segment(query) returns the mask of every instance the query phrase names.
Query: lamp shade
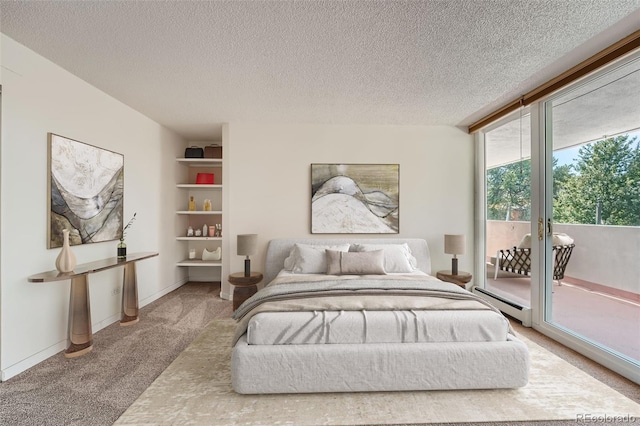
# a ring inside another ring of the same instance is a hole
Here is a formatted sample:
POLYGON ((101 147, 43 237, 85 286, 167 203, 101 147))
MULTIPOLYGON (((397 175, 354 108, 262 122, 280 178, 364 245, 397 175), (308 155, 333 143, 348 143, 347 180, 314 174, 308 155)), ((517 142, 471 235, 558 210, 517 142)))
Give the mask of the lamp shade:
POLYGON ((449 254, 457 255, 465 253, 465 235, 455 235, 445 234, 444 239, 444 253, 449 254))
POLYGON ((247 256, 255 254, 257 247, 257 234, 238 234, 237 237, 237 255, 245 255, 247 256))

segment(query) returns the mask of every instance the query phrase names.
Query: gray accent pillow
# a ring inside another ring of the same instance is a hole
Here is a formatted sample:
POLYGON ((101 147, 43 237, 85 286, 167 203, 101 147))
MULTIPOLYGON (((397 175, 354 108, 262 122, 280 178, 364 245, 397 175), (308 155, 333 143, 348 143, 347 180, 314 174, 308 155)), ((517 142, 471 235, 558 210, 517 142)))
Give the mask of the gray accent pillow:
POLYGON ((380 250, 364 252, 346 252, 330 250, 326 250, 327 270, 326 274, 333 275, 382 275, 386 274, 384 267, 384 251, 380 250))

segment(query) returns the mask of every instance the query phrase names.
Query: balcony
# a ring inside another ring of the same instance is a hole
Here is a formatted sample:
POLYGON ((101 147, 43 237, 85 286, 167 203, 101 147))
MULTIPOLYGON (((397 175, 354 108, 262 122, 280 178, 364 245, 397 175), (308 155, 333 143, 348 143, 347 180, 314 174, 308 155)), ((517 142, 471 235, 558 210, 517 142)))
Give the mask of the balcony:
MULTIPOLYGON (((566 233, 574 239, 576 245, 566 270, 562 285, 553 284, 552 313, 555 324, 605 346, 636 361, 640 361, 640 264, 637 260, 640 249, 640 227, 630 227, 595 225, 576 225, 556 224, 554 231, 566 233)), ((487 261, 487 272, 486 289, 525 306, 530 306, 530 278, 501 271, 495 281, 493 265, 487 261)), ((530 222, 487 221, 487 254, 490 259, 499 250, 516 246, 524 234, 530 233, 530 222)))

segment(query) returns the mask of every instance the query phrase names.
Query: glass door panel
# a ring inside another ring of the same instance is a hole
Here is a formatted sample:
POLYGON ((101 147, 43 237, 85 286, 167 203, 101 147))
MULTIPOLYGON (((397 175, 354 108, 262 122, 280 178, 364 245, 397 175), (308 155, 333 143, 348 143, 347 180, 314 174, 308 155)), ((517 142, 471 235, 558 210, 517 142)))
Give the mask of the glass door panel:
POLYGON ((551 165, 546 167, 548 178, 553 180, 552 191, 546 197, 553 221, 553 242, 547 242, 547 250, 553 250, 546 258, 548 262, 545 284, 545 322, 621 358, 640 364, 640 225, 640 59, 634 59, 615 66, 545 102, 547 149, 551 149, 551 165), (565 250, 565 258, 558 260, 558 252, 565 250))
POLYGON ((531 294, 530 263, 527 258, 529 253, 521 248, 531 248, 526 237, 531 231, 531 160, 530 114, 524 110, 511 116, 504 122, 485 133, 485 190, 486 197, 485 250, 486 272, 485 289, 519 306, 531 307, 531 294))

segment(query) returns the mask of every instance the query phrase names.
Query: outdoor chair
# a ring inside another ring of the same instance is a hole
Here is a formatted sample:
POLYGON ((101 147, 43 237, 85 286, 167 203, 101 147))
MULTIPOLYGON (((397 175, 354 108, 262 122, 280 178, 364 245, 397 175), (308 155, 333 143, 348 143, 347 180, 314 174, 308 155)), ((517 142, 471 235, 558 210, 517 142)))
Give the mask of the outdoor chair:
MULTIPOLYGON (((530 236, 528 233, 519 246, 515 246, 511 249, 507 249, 499 250, 496 255, 494 279, 498 279, 498 273, 500 270, 526 276, 530 276, 531 272, 531 259, 530 236)), ((552 279, 557 281, 560 286, 561 281, 564 277, 565 270, 575 246, 572 239, 565 234, 554 234, 553 256, 554 262, 553 275, 552 279)))

